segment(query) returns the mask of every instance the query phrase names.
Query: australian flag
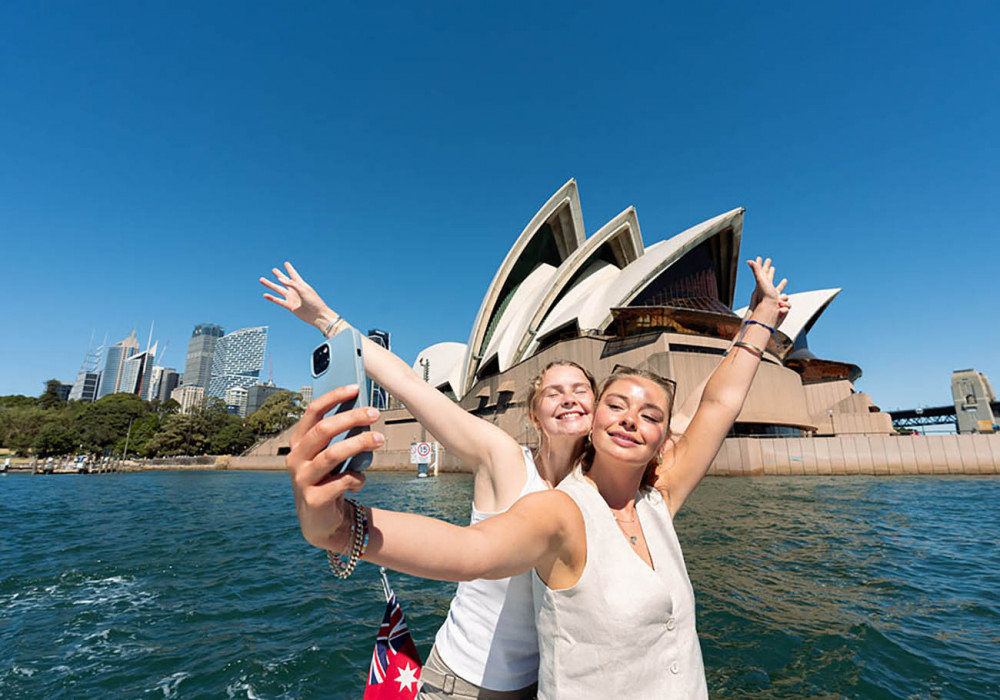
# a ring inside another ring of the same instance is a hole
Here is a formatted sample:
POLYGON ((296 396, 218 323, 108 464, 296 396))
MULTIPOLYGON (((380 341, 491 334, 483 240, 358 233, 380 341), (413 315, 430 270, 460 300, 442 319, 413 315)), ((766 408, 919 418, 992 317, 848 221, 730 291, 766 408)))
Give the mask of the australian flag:
POLYGON ((388 602, 377 637, 363 700, 411 700, 416 697, 422 664, 406 623, 400 606, 390 588, 388 602))

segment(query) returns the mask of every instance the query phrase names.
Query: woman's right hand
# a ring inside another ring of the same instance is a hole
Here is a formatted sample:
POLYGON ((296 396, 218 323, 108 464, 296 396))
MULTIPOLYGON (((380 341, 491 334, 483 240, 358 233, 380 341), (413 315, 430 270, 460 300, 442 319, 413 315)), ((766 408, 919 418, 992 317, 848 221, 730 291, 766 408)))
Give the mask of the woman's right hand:
POLYGON ((350 519, 346 517, 344 498, 348 492, 358 492, 366 480, 363 474, 351 471, 330 475, 341 463, 359 453, 373 450, 384 444, 384 437, 379 433, 368 431, 329 445, 331 438, 352 428, 372 425, 380 415, 374 408, 360 408, 338 414, 326 416, 339 404, 356 396, 359 391, 357 385, 336 388, 311 402, 293 432, 291 439, 291 450, 286 459, 286 465, 291 477, 296 509, 304 538, 316 547, 342 552, 350 546, 350 519))
POLYGON ((284 263, 287 274, 275 267, 272 271, 278 283, 272 281, 265 277, 259 277, 260 283, 277 294, 264 293, 264 298, 290 311, 299 318, 322 331, 332 322, 340 318, 329 307, 320 296, 301 276, 289 262, 284 263))

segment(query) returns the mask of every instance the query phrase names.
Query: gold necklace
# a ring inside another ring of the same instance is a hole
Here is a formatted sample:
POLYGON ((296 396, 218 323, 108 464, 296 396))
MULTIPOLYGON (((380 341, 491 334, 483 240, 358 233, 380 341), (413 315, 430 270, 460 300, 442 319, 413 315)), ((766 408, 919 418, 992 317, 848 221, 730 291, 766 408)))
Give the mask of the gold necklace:
POLYGON ((633 514, 633 517, 629 520, 625 520, 620 518, 615 515, 616 511, 612 510, 613 516, 615 520, 621 523, 635 523, 637 520, 637 513, 633 514))
MULTIPOLYGON (((613 516, 622 532, 626 535, 629 541, 632 546, 637 546, 638 542, 638 536, 626 533, 622 527, 622 524, 631 524, 637 522, 637 512, 631 520, 623 520, 614 515, 613 516)), ((615 511, 611 510, 613 514, 615 511)))

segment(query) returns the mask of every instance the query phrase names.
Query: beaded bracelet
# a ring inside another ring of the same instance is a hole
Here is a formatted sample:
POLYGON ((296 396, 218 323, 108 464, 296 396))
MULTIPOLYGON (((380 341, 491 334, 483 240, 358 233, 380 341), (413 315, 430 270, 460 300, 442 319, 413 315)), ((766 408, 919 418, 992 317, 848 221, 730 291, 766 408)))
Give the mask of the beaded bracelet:
POLYGON ((359 560, 367 547, 369 532, 366 510, 359 506, 357 502, 351 499, 344 500, 352 506, 354 514, 354 521, 351 526, 350 553, 346 561, 342 559, 342 555, 331 550, 327 549, 327 558, 331 571, 337 578, 345 579, 352 574, 359 560))
POLYGON ((776 332, 776 329, 773 327, 761 322, 749 318, 746 322, 747 325, 752 324, 758 325, 763 327, 769 331, 773 336, 776 332))
MULTIPOLYGON (((363 514, 362 525, 362 529, 363 535, 359 553, 359 559, 363 557, 367 549, 369 542, 370 529, 369 528, 369 522, 367 514, 367 507, 361 506, 361 510, 363 514)), ((355 505, 356 509, 359 506, 355 505)))

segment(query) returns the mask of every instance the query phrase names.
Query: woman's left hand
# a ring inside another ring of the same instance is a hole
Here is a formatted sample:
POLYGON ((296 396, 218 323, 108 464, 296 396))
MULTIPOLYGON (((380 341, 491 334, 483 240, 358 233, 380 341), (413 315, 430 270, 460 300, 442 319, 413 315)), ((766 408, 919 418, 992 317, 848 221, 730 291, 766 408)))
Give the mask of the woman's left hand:
POLYGON ((287 274, 275 267, 272 271, 278 283, 272 281, 264 277, 259 278, 259 282, 279 295, 264 293, 264 298, 290 311, 303 321, 322 329, 325 319, 331 314, 331 310, 320 296, 299 274, 289 261, 284 263, 287 274))

